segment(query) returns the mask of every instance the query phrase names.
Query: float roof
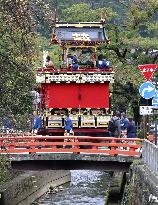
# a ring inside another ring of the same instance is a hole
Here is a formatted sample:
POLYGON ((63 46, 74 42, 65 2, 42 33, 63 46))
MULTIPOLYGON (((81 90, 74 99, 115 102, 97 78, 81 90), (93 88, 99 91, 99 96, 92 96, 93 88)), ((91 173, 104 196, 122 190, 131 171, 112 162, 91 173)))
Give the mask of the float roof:
POLYGON ((94 45, 107 42, 108 40, 107 36, 106 36, 104 24, 103 22, 83 22, 75 23, 77 22, 72 23, 60 22, 56 22, 54 25, 53 32, 53 36, 51 42, 54 43, 65 44, 76 45, 83 44, 90 45, 94 45))

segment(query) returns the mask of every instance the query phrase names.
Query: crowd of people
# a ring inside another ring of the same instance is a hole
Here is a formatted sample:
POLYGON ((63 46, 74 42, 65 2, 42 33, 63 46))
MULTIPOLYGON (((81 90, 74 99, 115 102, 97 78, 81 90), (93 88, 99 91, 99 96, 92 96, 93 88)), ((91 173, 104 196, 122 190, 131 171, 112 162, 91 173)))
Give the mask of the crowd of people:
MULTIPOLYGON (((109 122, 109 126, 108 127, 109 133, 111 137, 115 137, 119 138, 120 137, 135 138, 137 135, 137 131, 135 123, 132 117, 127 117, 125 113, 116 112, 112 117, 109 122)), ((72 128, 73 130, 73 124, 71 119, 68 114, 65 120, 65 134, 71 135, 71 131, 73 134, 72 128)))
MULTIPOLYGON (((131 138, 136 138, 137 134, 137 131, 135 123, 132 117, 129 117, 127 118, 125 113, 122 113, 116 112, 112 117, 109 122, 108 131, 109 129, 109 134, 111 137, 115 137, 120 138, 118 137, 131 138)), ((64 135, 73 135, 73 124, 71 118, 67 115, 64 121, 65 126, 64 127, 64 131, 65 129, 64 135)), ((42 127, 41 119, 40 116, 38 116, 36 111, 34 111, 33 114, 34 117, 32 129, 34 130, 34 133, 37 133, 42 127)))
MULTIPOLYGON (((116 112, 112 117, 109 122, 108 128, 109 132, 109 135, 112 137, 118 137, 116 138, 123 137, 132 138, 136 138, 137 134, 137 131, 135 123, 132 117, 126 117, 126 115, 127 114, 123 113, 116 112)), ((35 135, 42 127, 42 123, 40 115, 39 116, 37 110, 32 113, 33 119, 31 124, 32 124, 32 131, 35 135)), ((65 126, 64 127, 64 131, 65 129, 64 135, 73 135, 73 124, 71 118, 67 115, 64 121, 65 126)), ((3 124, 3 128, 6 129, 12 129, 12 126, 10 121, 9 118, 5 117, 4 117, 2 122, 3 124)))
MULTIPOLYGON (((111 68, 112 66, 111 62, 105 57, 101 55, 100 55, 96 61, 96 67, 100 69, 107 70, 111 68)), ((69 64, 73 70, 78 70, 79 68, 79 62, 76 55, 70 55, 68 56, 69 62, 69 64)), ((94 62, 91 62, 89 59, 86 63, 86 65, 93 67, 94 67, 94 62)))
MULTIPOLYGON (((111 62, 105 57, 101 55, 99 55, 97 60, 96 61, 96 66, 98 69, 102 69, 107 70, 111 68, 112 66, 111 62)), ((77 71, 75 70, 79 70, 79 61, 77 57, 78 56, 74 54, 74 55, 69 54, 68 57, 69 66, 73 69, 71 70, 77 71)), ((54 69, 54 64, 50 57, 51 56, 47 56, 45 62, 45 67, 48 68, 53 67, 54 69)), ((89 60, 86 63, 87 66, 94 67, 94 62, 93 62, 89 60)))
POLYGON ((135 138, 136 136, 137 131, 135 123, 132 117, 127 117, 125 113, 116 112, 112 117, 109 122, 109 124, 108 128, 110 136, 115 137, 120 137, 135 138))
MULTIPOLYGON (((35 110, 32 114, 33 114, 32 130, 33 133, 35 134, 39 132, 42 127, 42 123, 41 118, 37 113, 35 110)), ((69 115, 67 115, 64 121, 65 126, 64 127, 64 135, 73 135, 73 124, 71 118, 70 119, 69 115)))

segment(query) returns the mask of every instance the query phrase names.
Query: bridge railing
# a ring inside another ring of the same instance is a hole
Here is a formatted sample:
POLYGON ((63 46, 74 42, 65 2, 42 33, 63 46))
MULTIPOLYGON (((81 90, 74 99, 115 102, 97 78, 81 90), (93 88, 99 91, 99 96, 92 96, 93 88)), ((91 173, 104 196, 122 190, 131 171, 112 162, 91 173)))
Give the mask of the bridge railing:
POLYGON ((155 175, 158 176, 158 146, 157 146, 151 142, 147 140, 144 140, 143 145, 143 151, 142 153, 143 157, 143 161, 148 167, 152 172, 154 172, 155 175))
POLYGON ((140 157, 141 153, 140 151, 142 147, 142 139, 124 138, 102 137, 79 136, 23 136, 19 136, 15 137, 11 136, 9 137, 0 137, 0 154, 23 153, 42 153, 40 152, 49 153, 78 153, 103 154, 107 154, 111 156, 120 155, 131 156, 135 156, 140 157))

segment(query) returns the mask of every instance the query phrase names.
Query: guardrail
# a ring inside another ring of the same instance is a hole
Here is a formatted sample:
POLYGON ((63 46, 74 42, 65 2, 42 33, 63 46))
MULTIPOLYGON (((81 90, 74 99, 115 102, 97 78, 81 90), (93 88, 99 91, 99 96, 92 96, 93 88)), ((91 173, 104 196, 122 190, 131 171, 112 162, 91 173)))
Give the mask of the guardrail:
POLYGON ((4 137, 0 137, 0 154, 23 153, 37 153, 41 152, 48 153, 80 153, 103 154, 107 154, 111 156, 121 155, 128 156, 135 156, 140 157, 141 155, 142 142, 143 140, 135 138, 136 139, 130 138, 124 138, 102 137, 79 136, 40 136, 36 135, 38 136, 30 136, 4 137))
POLYGON ((158 146, 157 146, 149 141, 148 140, 144 140, 143 147, 143 161, 154 174, 158 176, 158 146))
POLYGON ((42 73, 40 72, 44 73, 46 72, 55 73, 59 72, 61 73, 72 72, 74 73, 87 72, 85 73, 90 72, 94 72, 98 73, 103 72, 107 73, 109 72, 113 72, 113 67, 111 67, 106 69, 102 69, 95 67, 96 68, 92 68, 84 66, 80 66, 79 70, 73 70, 70 66, 69 68, 63 67, 65 68, 56 68, 52 67, 48 68, 39 68, 37 71, 37 73, 42 73))

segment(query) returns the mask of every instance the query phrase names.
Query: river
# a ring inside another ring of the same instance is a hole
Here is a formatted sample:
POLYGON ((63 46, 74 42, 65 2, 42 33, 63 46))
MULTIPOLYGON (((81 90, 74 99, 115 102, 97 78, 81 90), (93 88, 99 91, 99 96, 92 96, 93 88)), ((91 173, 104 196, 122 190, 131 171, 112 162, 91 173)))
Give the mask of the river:
POLYGON ((74 170, 76 171, 71 171, 71 183, 63 186, 63 190, 55 194, 50 194, 44 195, 39 199, 35 202, 40 205, 104 205, 105 203, 105 193, 107 189, 109 182, 110 178, 108 173, 95 171, 82 171, 74 170))

